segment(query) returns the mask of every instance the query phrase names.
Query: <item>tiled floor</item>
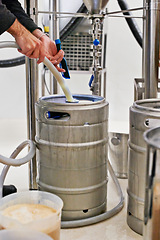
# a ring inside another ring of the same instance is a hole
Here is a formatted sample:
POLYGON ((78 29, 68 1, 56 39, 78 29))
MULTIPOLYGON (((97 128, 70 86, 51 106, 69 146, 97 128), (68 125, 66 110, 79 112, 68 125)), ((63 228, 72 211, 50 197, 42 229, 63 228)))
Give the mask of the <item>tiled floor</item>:
MULTIPOLYGON (((144 239, 141 236, 137 234, 129 228, 126 222, 126 215, 127 195, 126 191, 127 187, 127 181, 128 180, 124 179, 119 180, 125 199, 125 205, 122 211, 112 218, 102 222, 92 225, 84 227, 71 229, 61 229, 61 240, 133 240, 135 239, 140 240, 144 239)), ((8 157, 14 149, 15 149, 17 145, 26 139, 26 122, 17 120, 8 121, 4 120, 4 121, 0 120, 0 153, 8 157)), ((19 191, 28 189, 28 164, 17 168, 12 167, 9 172, 6 180, 6 184, 15 184, 19 191)), ((118 203, 119 199, 113 182, 110 176, 109 177, 108 187, 107 206, 108 210, 114 207, 118 203)), ((0 169, 2 169, 2 164, 0 164, 0 169)))

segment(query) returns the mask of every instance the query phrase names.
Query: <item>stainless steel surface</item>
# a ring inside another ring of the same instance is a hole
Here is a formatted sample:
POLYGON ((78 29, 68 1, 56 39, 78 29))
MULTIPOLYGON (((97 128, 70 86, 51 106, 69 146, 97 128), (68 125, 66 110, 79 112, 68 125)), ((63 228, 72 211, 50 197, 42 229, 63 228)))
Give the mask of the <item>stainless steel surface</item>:
POLYGON ((97 95, 100 96, 101 94, 101 89, 102 71, 102 58, 103 54, 102 53, 103 35, 103 17, 102 19, 96 18, 97 19, 92 19, 92 31, 93 41, 98 39, 99 43, 98 45, 93 44, 93 57, 92 70, 94 78, 92 84, 91 88, 89 89, 91 90, 93 95, 97 95))
POLYGON ((117 18, 115 17, 120 18, 128 18, 139 19, 143 19, 143 17, 135 16, 130 16, 116 15, 111 15, 107 16, 110 18, 111 17, 117 18))
MULTIPOLYGON (((38 13, 49 14, 57 14, 57 17, 61 18, 65 18, 78 17, 76 18, 81 17, 87 18, 91 17, 90 14, 86 13, 79 13, 63 12, 47 11, 38 11, 38 13), (63 16, 64 15, 66 16, 63 16)), ((99 18, 103 17, 105 15, 103 14, 92 14, 92 17, 99 18)))
MULTIPOLYGON (((110 12, 106 12, 102 14, 92 14, 92 16, 88 13, 79 13, 65 12, 51 11, 53 12, 49 11, 38 11, 38 13, 49 14, 58 14, 56 15, 60 18, 66 17, 64 18, 71 17, 82 17, 87 18, 91 17, 96 18, 101 18, 105 15, 109 16, 113 14, 115 14, 129 12, 137 11, 145 9, 145 7, 141 7, 139 8, 132 8, 125 10, 116 11, 110 12), (64 15, 69 15, 67 16, 62 16, 64 15)), ((126 15, 125 17, 127 17, 126 15)))
MULTIPOLYGON (((27 123, 28 135, 29 139, 34 141, 35 139, 35 102, 37 101, 38 97, 38 67, 35 59, 33 60, 27 58, 26 63, 26 95, 27 101, 27 123)), ((36 156, 30 161, 29 166, 29 188, 32 189, 37 189, 37 185, 36 180, 37 175, 36 156)), ((37 18, 38 18, 37 14, 37 10, 38 6, 37 0, 32 0, 34 1, 30 1, 30 6, 27 5, 27 1, 25 1, 25 3, 26 7, 29 12, 28 13, 35 22, 37 23, 37 18), (33 13, 35 12, 36 14, 33 13)))
POLYGON ((145 195, 145 207, 144 216, 143 239, 146 240, 158 240, 160 236, 160 218, 159 214, 160 210, 160 127, 156 128, 154 128, 144 133, 144 138, 147 144, 147 155, 146 160, 147 164, 146 179, 145 190, 146 188, 145 195))
MULTIPOLYGON (((144 85, 144 79, 140 78, 136 78, 135 80, 134 78, 134 101, 135 101, 139 100, 144 99, 144 94, 145 90, 144 85)), ((160 79, 158 79, 158 86, 157 93, 160 93, 160 79)))
MULTIPOLYGON (((49 9, 51 13, 49 16, 49 33, 50 39, 55 40, 55 39, 59 39, 59 18, 58 20, 56 12, 59 12, 59 0, 49 0, 49 9)), ((58 87, 56 79, 54 78, 52 73, 50 73, 50 90, 51 94, 56 94, 58 91, 58 87)))
MULTIPOLYGON (((54 38, 52 39, 59 39, 59 18, 57 18, 57 14, 54 14, 53 25, 53 36, 54 38)), ((61 0, 54 0, 53 3, 53 11, 58 12, 59 12, 59 1, 61 0)))
POLYGON ((73 220, 87 218, 104 212, 106 208, 107 182, 107 166, 106 162, 107 158, 108 124, 108 105, 102 97, 99 97, 87 95, 74 95, 74 98, 79 98, 79 103, 66 103, 64 96, 54 95, 47 97, 41 98, 36 105, 36 141, 38 149, 37 151, 37 155, 39 174, 38 184, 40 189, 54 193, 61 197, 64 202, 64 205, 62 217, 63 220, 73 220), (48 118, 49 113, 55 113, 55 118, 48 118), (58 114, 62 115, 58 120, 58 114))
POLYGON ((144 5, 146 8, 146 10, 144 10, 144 28, 143 26, 144 32, 144 39, 143 44, 144 48, 143 59, 143 72, 144 76, 143 76, 145 84, 145 94, 144 98, 156 98, 157 96, 158 80, 158 75, 159 55, 159 30, 160 32, 159 25, 159 19, 160 1, 158 0, 146 0, 145 2, 144 0, 144 5))
POLYGON ((109 133, 109 158, 111 162, 112 166, 116 176, 119 178, 128 178, 128 142, 129 134, 110 132, 109 133))
POLYGON ((144 214, 144 206, 145 186, 146 166, 147 168, 146 159, 146 145, 143 136, 143 134, 146 130, 160 125, 160 100, 156 99, 148 99, 136 101, 130 109, 130 122, 129 145, 129 161, 128 184, 128 198, 127 221, 128 224, 132 229, 140 234, 142 234, 144 214))
MULTIPOLYGON (((35 131, 36 133, 35 126, 35 105, 37 94, 37 88, 36 81, 37 75, 35 70, 37 65, 36 60, 32 60, 27 58, 26 61, 26 85, 27 111, 27 123, 28 137, 29 139, 34 141, 35 139, 35 131)), ((29 189, 37 189, 36 176, 37 178, 37 171, 36 156, 34 156, 29 163, 29 189)))
POLYGON ((138 8, 133 8, 125 10, 115 11, 105 13, 108 15, 106 16, 108 16, 112 14, 124 13, 136 11, 141 10, 142 10, 146 7, 142 7, 138 8))
POLYGON ((97 14, 101 12, 105 7, 107 4, 109 0, 83 0, 83 1, 86 6, 88 10, 91 14, 97 14))

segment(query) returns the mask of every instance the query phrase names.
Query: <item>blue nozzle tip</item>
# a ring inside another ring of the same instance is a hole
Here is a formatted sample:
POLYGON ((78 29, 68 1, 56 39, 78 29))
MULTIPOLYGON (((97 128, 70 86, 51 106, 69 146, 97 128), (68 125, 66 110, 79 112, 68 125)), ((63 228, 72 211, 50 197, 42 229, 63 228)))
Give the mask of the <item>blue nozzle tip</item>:
POLYGON ((56 44, 60 44, 61 43, 60 39, 56 39, 55 42, 56 44))
POLYGON ((96 46, 100 44, 98 43, 100 43, 98 39, 95 39, 93 42, 93 44, 96 46))

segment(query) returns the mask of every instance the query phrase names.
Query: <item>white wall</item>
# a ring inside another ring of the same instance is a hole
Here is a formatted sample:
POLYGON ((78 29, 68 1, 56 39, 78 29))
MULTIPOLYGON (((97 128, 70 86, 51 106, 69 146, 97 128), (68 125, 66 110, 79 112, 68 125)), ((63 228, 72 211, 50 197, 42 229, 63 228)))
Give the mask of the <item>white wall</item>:
MULTIPOLYGON (((133 96, 134 92, 134 78, 141 78, 142 62, 142 50, 136 41, 131 32, 124 18, 108 18, 108 35, 107 58, 107 99, 110 105, 110 111, 109 113, 110 121, 121 121, 128 122, 129 118, 129 108, 132 104, 134 100, 133 96)), ((130 8, 143 7, 143 0, 126 0, 130 8)), ((117 0, 110 0, 108 7, 108 12, 111 11, 120 10, 117 0)), ((117 124, 115 128, 110 128, 114 131, 120 131, 121 124, 117 124)), ((133 16, 142 16, 142 10, 137 12, 133 12, 133 16)), ((142 20, 138 18, 137 23, 142 31, 142 20)))
MULTIPOLYGON (((26 105, 25 86, 25 65, 9 68, 0 68, 0 119, 22 119, 26 118, 26 105)), ((5 59, 16 58, 14 57, 23 56, 16 49, 0 49, 0 60, 5 59)), ((14 39, 11 35, 6 32, 6 33, 0 35, 0 41, 14 41, 14 39)), ((23 7, 23 0, 20 0, 20 1, 23 7)))
MULTIPOLYGON (((128 110, 129 106, 133 104, 133 82, 135 77, 141 77, 141 49, 136 41, 133 36, 124 18, 108 18, 108 36, 107 59, 107 99, 110 104, 110 119, 113 121, 128 121, 128 110)), ((25 65, 14 68, 0 69, 0 119, 11 118, 18 118, 22 119, 26 118, 25 88, 25 65)), ((15 49, 4 49, 6 50, 1 50, 0 59, 14 57, 19 55, 15 49)), ((76 90, 76 86, 78 92, 83 92, 85 88, 81 82, 82 76, 76 76, 73 85, 74 93, 76 90)), ((120 9, 117 3, 117 0, 110 0, 108 7, 108 11, 114 11, 120 9)), ((138 0, 133 1, 131 0, 127 0, 130 7, 137 7, 142 6, 143 0, 138 0)), ((7 33, 0 35, 0 41, 11 39, 13 39, 7 33)), ((142 12, 135 12, 134 15, 142 15, 142 12)), ((67 4, 67 6, 71 6, 71 4, 67 4)), ((141 19, 139 23, 141 26, 141 19)), ((73 0, 68 0, 71 2, 73 0)), ((80 0, 81 4, 82 0, 80 0)))

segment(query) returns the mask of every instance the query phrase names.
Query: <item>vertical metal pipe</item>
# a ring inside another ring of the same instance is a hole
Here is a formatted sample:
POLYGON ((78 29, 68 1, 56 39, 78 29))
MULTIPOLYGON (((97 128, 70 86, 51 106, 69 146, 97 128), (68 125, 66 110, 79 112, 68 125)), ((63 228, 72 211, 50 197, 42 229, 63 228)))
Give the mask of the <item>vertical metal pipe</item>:
MULTIPOLYGON (((29 139, 34 141, 35 139, 36 130, 35 129, 35 103, 37 99, 37 87, 36 80, 37 76, 36 71, 33 70, 36 68, 36 62, 32 60, 27 58, 26 63, 26 88, 27 106, 27 121, 28 137, 29 139)), ((36 156, 34 156, 29 163, 29 189, 37 189, 37 185, 36 181, 37 173, 36 156)))
MULTIPOLYGON (((50 14, 49 17, 49 36, 52 41, 53 39, 53 18, 54 18, 53 14, 50 14)), ((54 82, 53 76, 50 71, 50 93, 53 94, 54 92, 54 87, 53 80, 54 82)), ((49 11, 52 12, 53 12, 53 0, 49 0, 49 11)))
POLYGON ((160 1, 158 0, 145 0, 144 3, 146 7, 145 15, 144 28, 144 40, 145 38, 144 45, 144 61, 143 68, 144 66, 143 72, 144 76, 145 88, 144 98, 155 98, 157 97, 158 83, 158 64, 159 60, 158 56, 159 50, 159 7, 160 1))
POLYGON ((41 87, 42 85, 41 93, 43 97, 45 94, 45 71, 44 66, 41 74, 41 87))
MULTIPOLYGON (((145 9, 146 4, 146 0, 143 0, 143 8, 144 6, 143 13, 143 37, 142 42, 143 40, 142 45, 142 78, 143 80, 142 83, 143 81, 142 86, 145 90, 144 82, 145 74, 145 53, 146 37, 146 7, 145 9)), ((137 91, 137 89, 135 89, 135 95, 134 99, 136 100, 137 99, 136 95, 137 91)), ((142 93, 142 99, 144 99, 144 93, 142 93)), ((135 87, 137 85, 136 83, 135 87)))
MULTIPOLYGON (((57 14, 54 14, 53 25, 53 39, 59 39, 59 18, 57 18, 57 14)), ((53 3, 53 9, 55 12, 59 12, 59 0, 54 0, 53 3)))
POLYGON ((104 83, 103 92, 103 97, 106 98, 106 82, 107 74, 105 70, 104 75, 104 81, 103 79, 104 83))
MULTIPOLYGON (((29 139, 34 141, 36 132, 35 129, 35 102, 37 101, 38 97, 38 68, 36 62, 36 60, 26 58, 26 88, 27 108, 27 123, 28 137, 29 139)), ((32 189, 37 189, 37 185, 36 181, 37 173, 36 157, 32 158, 29 164, 29 188, 32 189)), ((32 19, 37 23, 37 0, 31 0, 33 1, 26 0, 26 6, 27 12, 32 19)))
MULTIPOLYGON (((50 28, 49 34, 51 39, 53 40, 59 38, 59 19, 57 18, 57 14, 53 13, 54 14, 50 14, 49 21, 50 19, 50 23, 49 30, 50 28)), ((50 90, 51 94, 55 94, 59 91, 58 90, 57 82, 51 73, 50 75, 50 90)), ((49 3, 49 11, 52 12, 59 12, 59 0, 50 0, 49 3)))
MULTIPOLYGON (((59 18, 57 18, 57 14, 54 14, 53 23, 53 37, 54 41, 55 39, 59 39, 59 18)), ((60 8, 59 10, 59 0, 54 0, 53 3, 53 9, 55 12, 59 12, 60 8)), ((52 78, 55 80, 53 81, 54 87, 54 93, 58 93, 58 86, 57 82, 55 78, 52 78)))

